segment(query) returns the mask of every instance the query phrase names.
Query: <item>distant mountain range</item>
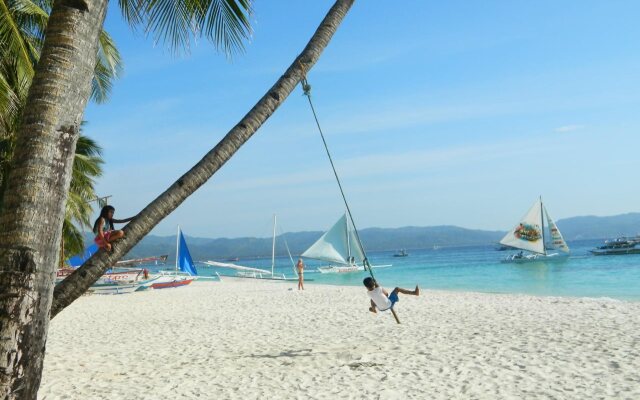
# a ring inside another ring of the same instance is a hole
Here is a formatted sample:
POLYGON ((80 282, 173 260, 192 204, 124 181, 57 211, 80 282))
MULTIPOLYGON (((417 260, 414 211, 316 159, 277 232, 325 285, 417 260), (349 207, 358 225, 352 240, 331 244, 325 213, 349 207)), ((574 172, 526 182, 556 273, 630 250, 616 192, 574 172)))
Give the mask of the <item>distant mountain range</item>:
MULTIPOLYGON (((443 247, 481 245, 489 245, 500 240, 505 233, 504 231, 475 230, 452 226, 410 227, 396 228, 369 228, 361 230, 360 235, 368 251, 429 248, 435 245, 443 247)), ((557 224, 566 240, 596 239, 611 238, 623 235, 635 235, 640 232, 640 213, 629 213, 620 215, 604 217, 588 216, 575 217, 559 220, 557 224)), ((242 238, 200 238, 187 236, 187 241, 194 260, 223 259, 230 257, 256 257, 271 256, 271 238, 246 237, 242 238)), ((175 236, 166 237, 150 235, 144 238, 125 258, 134 258, 155 255, 168 254, 175 257, 175 236)), ((277 255, 286 255, 282 237, 286 239, 291 252, 294 256, 302 252, 321 236, 322 231, 286 233, 278 237, 277 255)))

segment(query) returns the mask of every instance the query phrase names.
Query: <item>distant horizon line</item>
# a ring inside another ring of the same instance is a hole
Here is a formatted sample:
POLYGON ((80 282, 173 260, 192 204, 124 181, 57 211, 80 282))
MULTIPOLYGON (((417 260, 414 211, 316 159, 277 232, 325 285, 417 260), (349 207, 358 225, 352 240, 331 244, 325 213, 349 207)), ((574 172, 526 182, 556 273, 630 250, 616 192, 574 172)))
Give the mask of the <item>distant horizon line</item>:
MULTIPOLYGON (((394 230, 412 228, 457 228, 472 231, 479 231, 489 233, 502 233, 507 232, 507 230, 495 229, 471 228, 448 224, 443 224, 439 225, 409 225, 397 227, 370 227, 358 229, 361 231, 376 229, 387 230, 394 230)), ((581 215, 563 218, 556 221, 558 224, 562 221, 571 219, 584 218, 603 218, 616 217, 634 214, 640 214, 638 211, 633 211, 624 213, 611 215, 581 215)), ((227 239, 231 240, 244 239, 260 239, 271 238, 271 236, 247 236, 225 237, 209 237, 188 235, 189 234, 183 232, 185 236, 197 239, 227 239)), ((278 237, 288 234, 294 234, 313 233, 324 232, 324 230, 319 229, 317 230, 308 230, 284 232, 276 235, 278 237)), ((145 236, 153 236, 161 238, 166 238, 175 237, 175 234, 165 235, 153 234, 149 234, 145 236)))

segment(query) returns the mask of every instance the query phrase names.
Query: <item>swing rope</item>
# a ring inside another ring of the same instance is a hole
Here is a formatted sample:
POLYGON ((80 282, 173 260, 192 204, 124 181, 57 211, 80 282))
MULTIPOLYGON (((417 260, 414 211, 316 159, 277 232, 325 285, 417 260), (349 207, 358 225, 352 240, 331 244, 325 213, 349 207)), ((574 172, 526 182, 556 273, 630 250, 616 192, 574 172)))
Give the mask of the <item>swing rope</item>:
POLYGON ((350 220, 353 226, 358 245, 364 256, 363 263, 364 268, 368 271, 372 278, 376 280, 369 262, 358 231, 355 224, 351 211, 338 174, 329 149, 313 104, 311 96, 311 85, 309 84, 305 74, 303 71, 303 78, 301 79, 301 83, 304 95, 306 96, 323 143, 325 150, 333 171, 337 183, 350 220))
MULTIPOLYGON (((337 183, 344 203, 350 220, 352 224, 358 245, 364 257, 363 262, 363 266, 366 271, 368 271, 372 279, 377 282, 367 256, 364 248, 352 214, 338 174, 330 152, 312 101, 311 94, 311 86, 308 82, 304 65, 301 64, 303 74, 302 77, 301 82, 303 93, 307 98, 325 149, 327 156, 329 160, 337 183)), ((390 310, 396 322, 400 325, 400 321, 392 305, 390 310)))

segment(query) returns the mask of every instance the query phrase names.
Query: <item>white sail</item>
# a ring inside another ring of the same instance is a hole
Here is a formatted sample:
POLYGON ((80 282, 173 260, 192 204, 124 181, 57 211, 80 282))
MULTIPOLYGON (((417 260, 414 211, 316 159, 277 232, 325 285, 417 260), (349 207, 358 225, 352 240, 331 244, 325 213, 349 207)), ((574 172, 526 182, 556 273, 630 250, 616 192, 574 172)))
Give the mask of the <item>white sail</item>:
POLYGON ((354 230, 349 230, 349 239, 350 253, 353 258, 357 264, 362 264, 365 257, 361 248, 358 241, 356 234, 354 230))
POLYGON ((542 230, 542 205, 540 200, 537 200, 525 216, 521 219, 519 224, 507 233, 500 242, 501 244, 515 248, 529 251, 541 254, 545 254, 544 244, 542 230))
MULTIPOLYGON (((304 257, 316 259, 333 263, 348 264, 349 250, 349 245, 347 235, 347 222, 346 215, 343 215, 334 225, 331 229, 324 234, 301 255, 304 257)), ((353 253, 354 258, 358 256, 358 253, 353 253)))
POLYGON ((551 238, 551 249, 553 249, 568 253, 570 252, 569 248, 564 239, 553 219, 552 219, 547 210, 543 205, 544 213, 546 216, 551 238))

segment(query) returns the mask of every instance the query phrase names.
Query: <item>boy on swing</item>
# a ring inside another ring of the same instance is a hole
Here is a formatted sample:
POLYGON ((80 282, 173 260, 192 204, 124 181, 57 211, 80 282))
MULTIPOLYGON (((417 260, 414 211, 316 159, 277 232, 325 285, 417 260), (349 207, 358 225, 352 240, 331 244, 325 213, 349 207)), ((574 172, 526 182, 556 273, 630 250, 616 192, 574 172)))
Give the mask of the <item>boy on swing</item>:
POLYGON ((386 290, 379 286, 375 280, 371 277, 367 277, 363 281, 364 286, 368 289, 367 293, 370 298, 371 307, 368 309, 373 313, 377 313, 377 310, 384 311, 391 309, 399 299, 398 293, 419 296, 420 290, 418 286, 416 286, 415 290, 408 290, 397 287, 389 294, 386 290))

